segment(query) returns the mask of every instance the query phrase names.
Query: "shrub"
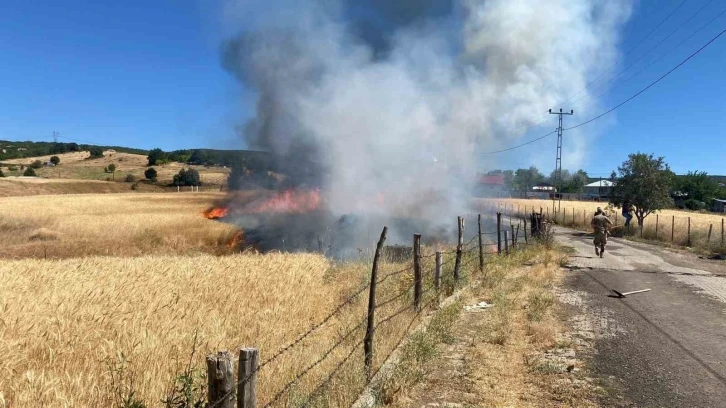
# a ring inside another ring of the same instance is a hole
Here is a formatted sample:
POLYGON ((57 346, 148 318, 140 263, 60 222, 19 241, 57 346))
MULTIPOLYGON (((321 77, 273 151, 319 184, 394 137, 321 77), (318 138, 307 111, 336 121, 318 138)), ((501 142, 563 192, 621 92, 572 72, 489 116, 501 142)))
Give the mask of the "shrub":
POLYGON ((8 167, 9 171, 17 171, 18 169, 18 167, 13 165, 12 165, 8 167))
POLYGON ((39 169, 43 167, 43 163, 39 160, 36 160, 29 166, 34 169, 39 169))
POLYGON ((173 180, 173 185, 178 186, 197 186, 201 185, 200 176, 198 171, 194 169, 181 169, 178 174, 174 175, 173 180))
POLYGON ((131 187, 132 190, 137 190, 138 188, 138 182, 136 182, 132 184, 131 187))
POLYGON ((36 177, 36 174, 33 168, 29 167, 24 171, 23 176, 30 177, 36 177))
POLYGON ((132 174, 127 174, 124 180, 126 182, 134 182, 136 181, 136 177, 132 174))
POLYGON ((145 178, 151 181, 155 182, 157 179, 157 171, 152 167, 148 168, 147 168, 144 173, 145 178))
POLYGON ((90 155, 89 158, 92 159, 97 158, 101 158, 104 156, 103 151, 103 149, 99 147, 90 147, 89 150, 90 155))
POLYGON ((50 162, 55 165, 58 165, 60 162, 60 158, 57 156, 53 156, 50 158, 50 162))
POLYGON ((5 175, 2 170, 1 168, 0 170, 0 177, 5 177, 5 175))
POLYGON ((704 202, 696 200, 697 199, 690 199, 685 202, 685 206, 687 209, 696 211, 705 209, 706 208, 706 204, 704 202))

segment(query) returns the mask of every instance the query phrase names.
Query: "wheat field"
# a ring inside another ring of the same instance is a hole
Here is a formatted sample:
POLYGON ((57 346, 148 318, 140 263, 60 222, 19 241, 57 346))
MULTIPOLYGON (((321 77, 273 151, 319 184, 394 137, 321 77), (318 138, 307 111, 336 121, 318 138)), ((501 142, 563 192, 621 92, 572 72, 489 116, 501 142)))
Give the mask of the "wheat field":
POLYGON ((227 224, 207 220, 201 216, 201 212, 208 208, 214 200, 223 197, 220 193, 182 193, 144 194, 128 193, 124 194, 89 194, 15 197, 0 197, 0 258, 22 257, 60 258, 99 255, 124 256, 137 256, 147 254, 190 254, 219 251, 235 235, 236 228, 227 224))
MULTIPOLYGON (((219 194, 166 194, 78 195, 0 198, 0 277, 0 407, 133 407, 179 406, 161 402, 185 394, 179 378, 193 378, 189 385, 192 398, 204 398, 205 355, 224 349, 235 353, 243 346, 259 347, 262 362, 319 322, 354 293, 360 292, 327 323, 259 371, 258 397, 263 404, 278 396, 273 406, 299 406, 346 355, 353 356, 325 390, 325 405, 348 407, 364 384, 361 344, 365 330, 367 291, 358 289, 368 283, 371 265, 366 261, 337 264, 317 254, 225 254, 226 244, 237 228, 201 217, 201 212, 222 196, 219 194), (291 380, 323 356, 327 356, 298 381, 291 380), (327 355, 328 349, 337 342, 341 345, 327 355)), ((378 321, 388 321, 376 330, 374 367, 379 366, 419 316, 412 311, 411 273, 395 274, 378 287, 379 300, 394 299, 376 311, 378 321)), ((379 276, 411 267, 409 263, 382 263, 379 276)), ((427 272, 426 287, 430 287, 433 257, 423 262, 427 272)), ((451 275, 452 255, 446 254, 444 274, 451 275)), ((463 273, 474 267, 469 259, 463 273)), ((433 301, 430 289, 424 299, 433 301)))
MULTIPOLYGON (((703 249, 715 251, 722 251, 726 250, 722 236, 722 232, 726 225, 726 217, 722 214, 665 209, 649 215, 644 221, 643 238, 656 240, 677 245, 696 247, 703 249), (689 246, 688 233, 689 217, 690 223, 691 238, 689 246), (709 241, 709 229, 712 235, 709 241)), ((552 201, 548 200, 513 199, 485 199, 478 200, 477 204, 481 210, 490 212, 501 211, 507 214, 526 214, 534 210, 538 212, 542 208, 543 212, 551 219, 556 219, 559 224, 580 228, 588 229, 590 221, 598 207, 602 207, 617 226, 623 226, 624 220, 619 209, 608 207, 608 203, 573 201, 562 201, 560 205, 561 211, 554 215, 552 201)), ((637 226, 637 220, 635 216, 631 222, 632 229, 630 233, 639 238, 640 232, 637 226)), ((723 235, 726 239, 726 230, 723 235)))

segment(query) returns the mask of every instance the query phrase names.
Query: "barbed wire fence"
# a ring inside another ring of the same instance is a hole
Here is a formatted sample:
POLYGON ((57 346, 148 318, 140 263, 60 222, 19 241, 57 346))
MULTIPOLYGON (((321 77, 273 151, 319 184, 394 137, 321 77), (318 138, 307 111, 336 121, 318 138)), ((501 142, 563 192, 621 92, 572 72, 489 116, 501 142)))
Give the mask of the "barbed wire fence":
MULTIPOLYGON (((614 225, 613 234, 617 236, 629 236, 649 240, 653 240, 685 247, 698 247, 714 252, 726 252, 726 218, 715 213, 706 215, 699 214, 687 215, 664 214, 657 212, 647 216, 640 226, 634 216, 629 223, 617 208, 602 207, 614 225)), ((548 223, 579 229, 589 229, 592 218, 595 214, 595 208, 589 210, 566 205, 557 210, 552 210, 550 206, 524 205, 505 202, 487 202, 480 207, 492 211, 498 211, 511 220, 527 219, 531 213, 539 213, 548 223)), ((593 203, 594 208, 598 203, 593 203)))
MULTIPOLYGON (((310 352, 301 345, 313 343, 311 337, 335 320, 342 323, 351 306, 359 305, 363 294, 368 291, 367 308, 361 319, 346 324, 346 329, 337 333, 337 340, 321 351, 309 363, 296 365, 300 367, 275 391, 261 397, 263 407, 287 406, 306 407, 327 398, 325 390, 332 390, 337 377, 347 372, 361 376, 363 380, 359 385, 358 394, 363 391, 395 350, 409 334, 414 324, 423 314, 432 310, 440 303, 442 294, 453 294, 457 288, 462 288, 475 274, 484 272, 485 257, 500 255, 505 256, 516 248, 533 244, 526 231, 526 219, 519 220, 516 228, 512 221, 510 228, 502 228, 502 212, 496 215, 496 231, 482 231, 482 215, 477 216, 478 230, 471 239, 464 243, 464 218, 458 218, 458 239, 455 249, 427 248, 428 253, 422 253, 420 233, 414 235, 412 257, 405 267, 379 275, 388 228, 384 227, 376 246, 369 282, 361 284, 327 314, 307 330, 261 361, 258 348, 240 348, 237 377, 235 382, 233 355, 225 351, 207 355, 208 408, 249 408, 257 406, 257 385, 259 373, 274 362, 298 349, 300 353, 310 352), (380 331, 385 328, 394 331, 403 328, 385 354, 377 355, 377 339, 389 340, 390 335, 382 337, 380 331), (410 314, 411 320, 405 327, 393 324, 397 318, 410 314), (302 382, 307 382, 308 390, 301 396, 298 388, 302 382), (362 347, 362 361, 354 358, 362 347), (378 289, 385 289, 379 301, 378 289), (519 242, 520 236, 524 237, 524 243, 519 242), (377 313, 383 314, 376 322, 377 313), (478 268, 469 268, 477 262, 478 268), (391 306, 396 310, 386 312, 391 306), (448 286, 442 285, 442 277, 448 286)), ((354 399, 359 395, 348 395, 354 399)))

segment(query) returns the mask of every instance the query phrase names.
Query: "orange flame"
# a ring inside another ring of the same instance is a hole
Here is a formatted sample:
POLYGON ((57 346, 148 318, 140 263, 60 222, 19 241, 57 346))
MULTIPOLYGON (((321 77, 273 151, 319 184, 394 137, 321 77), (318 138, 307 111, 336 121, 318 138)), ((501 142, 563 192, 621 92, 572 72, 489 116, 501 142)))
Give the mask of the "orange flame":
POLYGON ((317 188, 316 190, 305 191, 287 190, 268 200, 246 209, 245 212, 253 214, 258 213, 272 212, 297 213, 301 213, 313 211, 319 208, 322 200, 320 192, 317 188))
POLYGON ((230 248, 234 249, 239 247, 240 245, 244 240, 244 235, 242 231, 237 231, 227 245, 230 248))
POLYGON ((204 217, 210 219, 214 220, 219 219, 225 217, 228 213, 230 208, 226 207, 212 207, 202 213, 204 217))

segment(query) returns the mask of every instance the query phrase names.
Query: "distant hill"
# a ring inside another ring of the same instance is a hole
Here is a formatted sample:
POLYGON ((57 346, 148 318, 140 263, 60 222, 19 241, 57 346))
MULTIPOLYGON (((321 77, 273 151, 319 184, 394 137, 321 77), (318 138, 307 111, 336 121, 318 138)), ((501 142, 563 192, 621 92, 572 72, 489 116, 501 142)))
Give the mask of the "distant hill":
POLYGON ((25 141, 20 142, 12 141, 0 140, 0 161, 12 159, 20 159, 28 157, 33 157, 75 152, 85 151, 89 150, 93 147, 99 147, 103 150, 114 150, 120 153, 139 154, 144 155, 148 154, 148 150, 130 148, 119 146, 100 146, 84 144, 70 143, 39 142, 25 141))

